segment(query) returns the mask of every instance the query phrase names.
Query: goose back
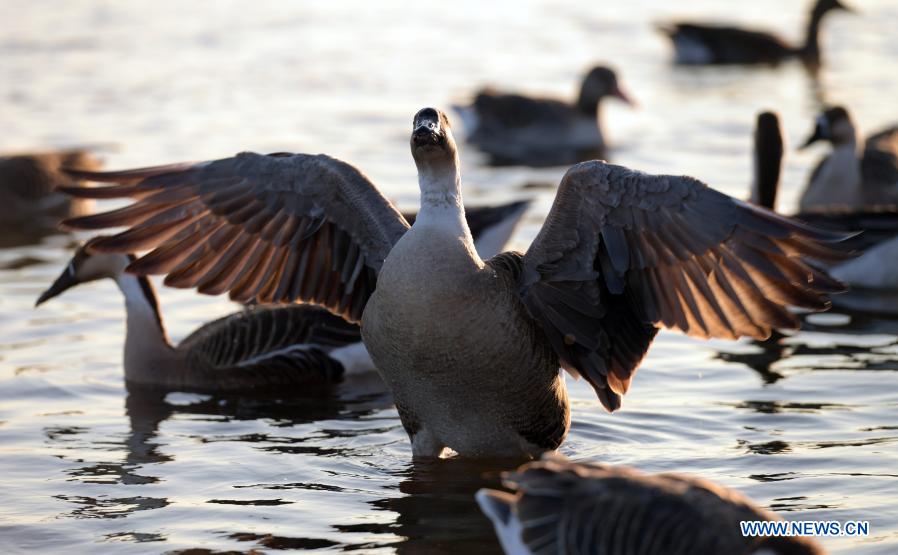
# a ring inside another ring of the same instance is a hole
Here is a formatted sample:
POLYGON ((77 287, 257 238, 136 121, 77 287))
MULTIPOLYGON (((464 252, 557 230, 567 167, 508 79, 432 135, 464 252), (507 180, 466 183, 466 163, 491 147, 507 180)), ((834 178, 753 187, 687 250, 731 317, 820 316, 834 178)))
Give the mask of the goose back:
POLYGON ((319 307, 299 305, 275 308, 250 307, 204 325, 182 341, 176 348, 186 364, 183 381, 194 388, 213 387, 217 390, 243 391, 257 389, 268 389, 314 383, 338 381, 343 372, 342 366, 326 354, 331 350, 361 341, 359 327, 319 307))

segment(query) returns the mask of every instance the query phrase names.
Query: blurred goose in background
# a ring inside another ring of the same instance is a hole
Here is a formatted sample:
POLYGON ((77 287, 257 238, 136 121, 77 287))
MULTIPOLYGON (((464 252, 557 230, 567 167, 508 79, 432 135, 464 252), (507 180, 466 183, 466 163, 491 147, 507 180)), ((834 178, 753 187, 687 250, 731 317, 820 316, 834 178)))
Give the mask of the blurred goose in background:
POLYGON ((675 61, 680 64, 693 65, 722 64, 766 64, 775 65, 789 58, 797 57, 810 68, 819 68, 821 58, 819 35, 821 22, 826 14, 834 10, 852 10, 838 0, 817 0, 809 15, 804 44, 800 46, 793 46, 777 36, 766 32, 729 26, 694 23, 685 22, 659 25, 659 29, 671 39, 675 50, 675 61))
POLYGON ((458 153, 447 117, 435 108, 424 108, 414 116, 410 144, 421 191, 421 209, 412 227, 371 182, 353 166, 324 155, 243 153, 229 159, 105 173, 75 172, 80 177, 119 184, 106 187, 68 190, 89 196, 134 198, 134 204, 106 213, 67 221, 71 228, 129 227, 117 235, 90 240, 89 252, 150 252, 128 266, 135 274, 167 274, 166 284, 265 303, 312 302, 361 325, 364 344, 391 391, 415 456, 436 457, 447 448, 469 457, 534 456, 560 446, 570 426, 570 405, 559 367, 586 378, 607 410, 617 410, 635 372, 660 327, 674 328, 697 337, 767 337, 773 328, 793 328, 799 324, 788 305, 823 311, 828 305, 827 293, 843 290, 842 285, 805 264, 806 257, 839 260, 847 255, 828 245, 843 236, 816 229, 724 195, 689 177, 646 174, 597 161, 578 164, 566 172, 544 225, 526 253, 505 252, 485 261, 477 254, 463 208, 458 153))
MULTIPOLYGON (((881 206, 877 209, 853 210, 844 206, 841 211, 801 212, 793 217, 820 228, 845 233, 863 231, 843 242, 845 246, 862 254, 851 260, 839 262, 828 269, 829 275, 851 286, 850 293, 834 298, 834 303, 842 307, 875 312, 898 312, 898 207, 881 206)), ((764 112, 758 116, 755 134, 755 180, 752 188, 751 201, 773 211, 776 202, 783 151, 783 139, 778 117, 773 112, 764 112)))
POLYGON ((603 98, 613 97, 633 106, 633 102, 620 86, 615 71, 603 66, 598 66, 589 71, 583 79, 578 98, 574 104, 555 99, 531 97, 486 89, 479 92, 470 106, 455 106, 464 123, 469 142, 477 146, 488 155, 492 165, 521 165, 539 167, 567 165, 594 158, 605 158, 606 144, 600 120, 600 109, 603 98))
POLYGON ((801 197, 800 206, 802 211, 856 210, 879 205, 889 205, 898 206, 898 127, 892 127, 871 136, 866 140, 862 154, 858 148, 856 128, 847 110, 840 105, 826 110, 818 116, 814 132, 800 148, 805 148, 822 139, 832 144, 832 152, 821 160, 813 171, 806 188, 801 197))
POLYGON ((11 154, 0 156, 0 226, 18 231, 35 233, 50 230, 55 231, 60 219, 87 213, 93 202, 87 199, 74 199, 55 190, 57 184, 74 184, 73 178, 61 171, 62 167, 93 171, 101 169, 102 163, 85 149, 69 149, 34 153, 11 154))
POLYGON ((671 473, 647 475, 626 467, 571 462, 560 455, 544 455, 544 460, 523 465, 514 472, 503 474, 504 484, 514 493, 482 488, 475 496, 482 510, 492 522, 504 551, 509 555, 552 554, 615 555, 619 554, 666 555, 673 553, 746 555, 821 555, 826 552, 815 542, 805 537, 746 537, 741 534, 740 521, 782 521, 777 515, 754 505, 749 499, 737 492, 700 478, 671 473))
MULTIPOLYGON (((251 308, 203 325, 174 348, 168 339, 153 286, 146 277, 126 273, 125 269, 136 257, 126 254, 91 254, 81 246, 61 275, 38 299, 37 306, 77 285, 105 278, 115 281, 125 298, 127 321, 124 355, 125 376, 129 383, 159 386, 167 389, 246 393, 256 390, 337 381, 346 373, 373 371, 374 365, 362 343, 358 326, 315 306, 299 305, 273 309, 251 308)), ((493 257, 503 248, 529 205, 529 201, 519 201, 502 205, 469 208, 467 217, 479 256, 493 257)), ((404 214, 406 220, 414 222, 415 213, 404 214)))

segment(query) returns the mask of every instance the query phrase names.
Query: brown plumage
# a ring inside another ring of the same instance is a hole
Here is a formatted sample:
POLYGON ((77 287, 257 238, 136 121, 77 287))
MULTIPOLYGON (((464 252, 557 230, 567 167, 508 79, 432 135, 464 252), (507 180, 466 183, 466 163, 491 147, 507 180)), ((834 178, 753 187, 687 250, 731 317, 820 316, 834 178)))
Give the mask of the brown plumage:
POLYGON ((83 247, 78 249, 64 271, 37 301, 39 305, 79 284, 105 278, 115 281, 125 297, 127 322, 124 355, 125 380, 130 384, 156 387, 168 390, 250 394, 258 392, 281 393, 292 388, 339 381, 345 368, 332 354, 337 349, 358 343, 361 339, 358 327, 319 307, 304 305, 292 305, 270 308, 252 307, 204 324, 175 346, 169 341, 153 287, 146 277, 126 274, 123 269, 135 258, 124 254, 89 254, 83 247))
POLYGON ((56 185, 74 185, 78 182, 61 168, 70 168, 95 171, 101 169, 102 163, 88 151, 81 149, 69 149, 34 153, 11 154, 0 156, 0 221, 4 227, 26 228, 30 231, 55 230, 60 219, 87 213, 93 203, 89 200, 73 198, 56 191, 56 185))
POLYGON ((419 177, 422 208, 412 228, 357 169, 324 156, 282 155, 274 158, 251 154, 171 171, 156 169, 90 176, 100 181, 126 180, 117 193, 138 197, 134 204, 118 211, 69 222, 74 227, 131 226, 116 237, 91 242, 96 250, 154 250, 131 265, 131 271, 167 273, 169 284, 263 300, 314 302, 362 322, 362 337, 374 362, 394 394, 417 456, 436 456, 446 447, 468 456, 534 455, 559 444, 568 428, 569 403, 558 365, 589 380, 606 409, 615 410, 659 327, 674 328, 698 337, 767 337, 773 328, 799 325, 789 306, 818 310, 828 307, 827 295, 843 286, 806 263, 808 258, 834 260, 848 256, 827 244, 844 238, 730 198, 689 177, 654 176, 597 161, 578 164, 566 173, 542 230, 524 256, 507 253, 485 262, 477 255, 463 208, 456 146, 445 114, 428 107, 416 113, 410 142, 419 177))
POLYGON ((492 520, 505 552, 510 555, 546 554, 597 555, 622 555, 636 553, 645 555, 702 554, 748 555, 765 553, 771 555, 823 555, 824 551, 816 542, 804 537, 748 537, 741 535, 741 521, 779 521, 780 517, 756 506, 742 494, 700 478, 676 474, 645 475, 632 469, 601 464, 574 463, 558 455, 548 455, 541 461, 524 464, 516 472, 504 474, 504 484, 515 493, 484 489, 477 492, 477 500, 485 514, 492 520))

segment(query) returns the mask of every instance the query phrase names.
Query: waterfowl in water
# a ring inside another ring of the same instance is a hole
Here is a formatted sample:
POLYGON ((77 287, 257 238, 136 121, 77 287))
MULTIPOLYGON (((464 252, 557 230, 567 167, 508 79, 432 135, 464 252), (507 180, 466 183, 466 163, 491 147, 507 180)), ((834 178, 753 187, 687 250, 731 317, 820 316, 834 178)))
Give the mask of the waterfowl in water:
POLYGON ((82 148, 34 153, 11 154, 0 156, 0 222, 5 227, 25 227, 30 231, 55 230, 60 219, 87 213, 92 203, 89 199, 72 198, 55 190, 57 184, 75 184, 71 177, 59 169, 63 167, 93 171, 99 170, 103 164, 89 152, 82 148))
MULTIPOLYGON (((127 317, 124 363, 126 380, 133 384, 153 385, 170 389, 244 393, 254 390, 337 381, 346 373, 373 371, 374 365, 362 343, 358 326, 315 306, 299 305, 270 309, 250 308, 204 325, 174 348, 169 341, 152 284, 144 277, 126 273, 125 268, 136 258, 127 254, 90 254, 81 246, 60 276, 38 299, 37 306, 79 284, 109 277, 116 282, 125 298, 127 317)), ((518 201, 502 205, 470 208, 466 213, 478 253, 481 257, 491 257, 501 252, 530 202, 518 201)), ((403 215, 409 221, 414 221, 415 213, 403 215)))
POLYGON ((175 346, 171 344, 164 325, 153 286, 146 277, 133 275, 124 271, 136 257, 127 254, 109 253, 91 254, 81 246, 60 276, 37 300, 39 305, 79 284, 106 278, 114 280, 124 296, 127 316, 124 355, 125 380, 130 384, 154 386, 170 390, 189 391, 249 393, 256 391, 277 391, 286 387, 336 381, 344 373, 338 350, 361 341, 358 327, 318 307, 305 305, 293 305, 274 308, 252 307, 205 324, 175 346))
POLYGON ((479 92, 470 106, 455 106, 464 122, 469 142, 477 146, 488 155, 492 165, 522 165, 538 167, 568 165, 589 159, 605 157, 606 146, 600 120, 600 110, 602 99, 612 96, 632 106, 632 101, 619 85, 615 71, 603 66, 598 66, 589 71, 584 77, 577 100, 573 103, 553 99, 503 93, 488 89, 479 92))
MULTIPOLYGON (((863 231, 845 241, 845 246, 861 254, 854 259, 837 263, 829 268, 830 275, 852 286, 849 294, 837 297, 834 302, 841 307, 877 312, 898 312, 898 284, 898 206, 880 206, 864 210, 853 210, 851 206, 843 204, 840 210, 801 212, 793 217, 820 228, 846 233, 863 231)), ((766 112, 758 116, 755 137, 755 179, 750 200, 770 210, 774 209, 779 185, 780 169, 783 152, 783 141, 778 118, 774 113, 766 112)), ((828 123, 817 127, 829 128, 828 123)))
POLYGON ((793 46, 777 36, 766 32, 729 26, 683 22, 660 25, 659 29, 671 39, 675 50, 675 61, 680 64, 693 65, 726 64, 766 64, 775 65, 789 58, 797 58, 813 69, 819 67, 821 59, 819 39, 820 25, 825 15, 832 10, 852 10, 838 0, 817 0, 809 15, 804 44, 800 46, 793 46))
POLYGON ((870 136, 865 142, 863 153, 859 153, 856 128, 848 112, 844 107, 836 106, 826 110, 818 116, 814 132, 800 148, 805 148, 822 139, 832 144, 832 152, 821 160, 813 172, 799 203, 802 211, 857 210, 878 205, 898 205, 898 127, 893 127, 870 136))
POLYGON ((492 522, 504 551, 509 555, 556 554, 611 555, 637 553, 646 555, 691 554, 772 555, 822 555, 825 551, 815 542, 805 537, 752 537, 741 534, 740 523, 746 521, 782 521, 777 515, 754 505, 749 499, 737 492, 700 478, 671 473, 647 475, 632 469, 601 464, 574 463, 554 453, 539 461, 525 464, 512 473, 503 474, 504 483, 513 493, 483 488, 475 495, 480 507, 492 522))
POLYGON ((726 196, 689 177, 655 176, 596 161, 577 164, 564 175, 548 218, 526 253, 506 252, 484 261, 477 255, 463 209, 457 149, 444 113, 427 107, 414 116, 410 143, 421 190, 421 209, 413 227, 355 167, 324 155, 267 156, 251 153, 217 161, 78 175, 119 185, 79 191, 92 196, 135 198, 135 203, 118 210, 68 221, 71 228, 130 227, 115 236, 92 239, 88 248, 96 252, 151 251, 128 266, 136 274, 167 274, 166 284, 213 294, 228 292, 236 300, 315 303, 362 325, 363 341, 391 391, 416 456, 439 456, 446 447, 468 457, 535 455, 559 447, 569 428, 569 402, 559 366, 587 379, 608 411, 618 409, 636 370, 659 328, 664 325, 700 337, 766 337, 774 327, 797 327, 798 319, 785 308, 790 305, 819 310, 828 307, 826 293, 841 290, 842 285, 805 264, 805 257, 841 259, 844 253, 824 244, 841 238, 726 196))

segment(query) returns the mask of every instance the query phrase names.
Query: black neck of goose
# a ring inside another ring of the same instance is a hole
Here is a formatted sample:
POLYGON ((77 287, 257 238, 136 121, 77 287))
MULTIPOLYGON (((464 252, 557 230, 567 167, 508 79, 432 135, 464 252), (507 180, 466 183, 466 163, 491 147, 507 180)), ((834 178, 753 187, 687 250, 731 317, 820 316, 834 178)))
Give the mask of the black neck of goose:
POLYGON ((137 276, 136 278, 141 291, 147 304, 152 310, 157 327, 163 334, 167 334, 165 328, 162 318, 157 297, 153 285, 146 276, 137 276))
POLYGON ((758 205, 771 210, 775 210, 776 200, 783 156, 783 139, 778 124, 773 120, 760 121, 755 133, 754 167, 754 184, 751 201, 758 205))
POLYGON ((819 31, 822 20, 828 11, 817 4, 813 9, 809 17, 804 44, 800 52, 802 57, 808 60, 815 61, 820 59, 819 31))
MULTIPOLYGON (((157 340, 161 339, 166 345, 170 345, 161 314, 157 297, 153 285, 146 276, 139 276, 123 272, 116 276, 115 280, 125 297, 128 322, 128 334, 139 333, 153 334, 157 340)), ((128 255, 131 262, 137 258, 132 255, 128 255)), ((150 337, 139 338, 135 338, 150 341, 150 337)))

